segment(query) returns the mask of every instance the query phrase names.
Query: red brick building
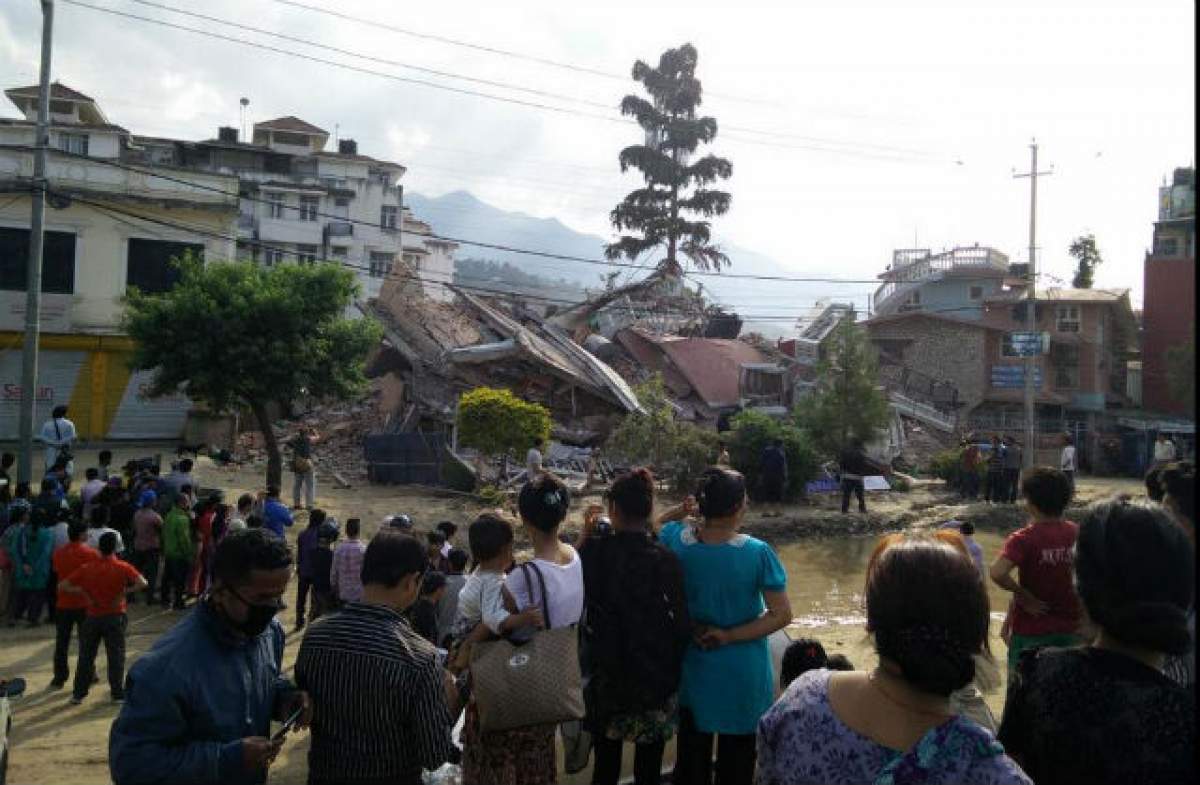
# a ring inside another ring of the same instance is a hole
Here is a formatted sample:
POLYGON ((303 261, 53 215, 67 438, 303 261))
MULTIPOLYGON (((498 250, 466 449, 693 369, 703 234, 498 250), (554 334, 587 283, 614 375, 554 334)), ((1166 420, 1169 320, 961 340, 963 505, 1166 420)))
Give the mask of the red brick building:
POLYGON ((1195 168, 1181 168, 1174 171, 1172 185, 1160 187, 1159 220, 1155 223, 1153 247, 1144 259, 1144 295, 1142 345, 1143 380, 1142 398, 1144 407, 1150 411, 1179 415, 1189 415, 1191 402, 1176 399, 1170 394, 1167 353, 1170 348, 1183 346, 1195 336, 1195 168))

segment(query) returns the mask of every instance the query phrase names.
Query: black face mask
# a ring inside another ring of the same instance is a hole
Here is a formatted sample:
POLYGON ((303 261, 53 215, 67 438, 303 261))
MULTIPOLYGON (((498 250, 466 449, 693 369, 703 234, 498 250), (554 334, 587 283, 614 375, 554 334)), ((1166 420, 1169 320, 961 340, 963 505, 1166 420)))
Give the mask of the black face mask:
POLYGON ((255 638, 264 632, 278 613, 287 607, 281 600, 269 605, 262 605, 251 603, 231 587, 225 587, 247 607, 247 614, 245 620, 240 622, 233 619, 226 613, 222 612, 227 624, 243 635, 249 638, 255 638))

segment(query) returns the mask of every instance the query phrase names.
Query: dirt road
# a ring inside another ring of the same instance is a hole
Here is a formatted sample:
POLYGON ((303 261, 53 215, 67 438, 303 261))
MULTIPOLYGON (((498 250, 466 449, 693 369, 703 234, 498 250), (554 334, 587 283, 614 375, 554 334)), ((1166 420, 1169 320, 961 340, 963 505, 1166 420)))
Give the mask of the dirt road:
MULTIPOLYGON (((44 623, 37 628, 0 629, 0 675, 25 677, 29 685, 29 693, 15 704, 9 781, 21 785, 86 785, 109 782, 107 763, 107 737, 118 708, 109 702, 106 684, 97 685, 82 706, 70 706, 70 689, 51 693, 46 688, 52 677, 53 627, 44 623)), ((934 486, 920 486, 911 493, 871 497, 874 511, 868 518, 839 516, 831 498, 822 498, 808 505, 786 509, 780 518, 764 518, 751 512, 747 528, 766 538, 787 540, 803 536, 870 532, 955 515, 970 515, 982 521, 997 518, 1001 527, 1019 521, 1018 513, 980 505, 957 505, 934 486)), ((338 489, 321 477, 317 503, 342 521, 353 516, 362 518, 365 536, 373 535, 385 514, 409 513, 422 531, 445 519, 464 525, 484 506, 468 497, 378 486, 338 489)), ((134 662, 180 615, 136 604, 129 609, 128 663, 134 662)), ((198 464, 199 481, 206 487, 222 487, 230 498, 261 487, 261 469, 217 467, 204 458, 198 464)), ((307 734, 298 734, 289 739, 271 772, 270 782, 299 785, 306 777, 307 734)), ((803 631, 828 643, 830 648, 847 652, 860 667, 870 662, 870 648, 859 631, 834 628, 803 631)), ((1137 492, 1136 482, 1081 481, 1081 490, 1087 498, 1121 490, 1137 492)), ((284 665, 290 672, 298 647, 298 636, 291 632, 284 665)), ((560 778, 563 783, 588 782, 587 774, 560 778)), ((94 465, 94 455, 84 450, 78 465, 94 465)), ((288 630, 295 621, 290 609, 280 617, 288 630)), ((303 524, 302 518, 288 536, 293 540, 303 524)), ((294 582, 289 602, 294 605, 294 582)), ((128 456, 117 454, 118 463, 128 456)), ((459 535, 465 545, 465 531, 459 535)))

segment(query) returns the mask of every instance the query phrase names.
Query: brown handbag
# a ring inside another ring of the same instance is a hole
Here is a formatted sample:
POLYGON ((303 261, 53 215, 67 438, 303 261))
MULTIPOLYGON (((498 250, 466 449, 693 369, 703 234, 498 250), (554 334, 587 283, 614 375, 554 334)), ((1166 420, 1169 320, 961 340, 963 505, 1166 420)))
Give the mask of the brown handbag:
POLYGON ((525 575, 531 604, 536 604, 530 572, 536 574, 541 592, 541 603, 546 629, 537 632, 526 642, 514 642, 507 639, 478 643, 474 646, 470 662, 472 689, 478 712, 480 729, 485 732, 583 719, 585 712, 578 648, 578 633, 576 625, 554 628, 551 622, 544 578, 535 564, 527 563, 519 566, 525 575))

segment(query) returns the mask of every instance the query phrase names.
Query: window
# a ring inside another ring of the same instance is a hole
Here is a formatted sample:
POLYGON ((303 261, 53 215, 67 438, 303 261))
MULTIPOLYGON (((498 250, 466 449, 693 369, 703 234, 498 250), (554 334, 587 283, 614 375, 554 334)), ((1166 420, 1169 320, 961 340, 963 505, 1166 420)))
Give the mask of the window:
POLYGON ((983 298, 984 291, 982 286, 969 286, 969 300, 979 300, 983 298))
MULTIPOLYGON (((43 268, 41 288, 42 293, 69 294, 74 293, 76 235, 72 233, 48 231, 44 233, 43 248, 43 268)), ((0 227, 0 290, 25 291, 27 287, 27 270, 30 230, 0 227)))
POLYGON ((1178 237, 1173 236, 1156 237, 1155 244, 1155 255, 1169 257, 1173 257, 1178 255, 1179 247, 1178 237))
POLYGON ((145 293, 161 293, 169 290, 180 280, 181 272, 175 261, 190 252, 202 260, 205 247, 201 244, 130 238, 128 244, 127 267, 127 288, 135 287, 145 293))
POLYGON ((295 146, 308 147, 310 143, 308 135, 302 134, 275 130, 273 132, 273 142, 277 144, 282 144, 295 146))
POLYGON ((283 263, 285 258, 285 254, 283 250, 276 248, 263 248, 263 261, 265 266, 270 267, 283 263))
POLYGON ((348 256, 348 248, 345 246, 331 246, 331 256, 342 261, 348 256))
POLYGON ((385 205, 381 207, 381 228, 387 230, 393 230, 397 229, 398 209, 396 206, 385 205))
POLYGON ((350 200, 345 197, 336 197, 335 200, 335 206, 341 208, 348 208, 350 200))
POLYGON ((236 245, 238 259, 245 260, 257 261, 259 257, 259 249, 257 245, 239 241, 236 245))
POLYGON ((299 216, 299 220, 304 221, 316 221, 319 207, 319 197, 311 196, 301 196, 299 200, 300 204, 299 216))
POLYGON ((58 145, 59 149, 72 154, 88 156, 88 135, 79 133, 70 133, 60 132, 58 136, 58 145))
POLYGON ((1080 355, 1078 345, 1069 345, 1055 344, 1052 360, 1054 361, 1055 387, 1061 389, 1076 389, 1080 386, 1079 359, 1080 355))
POLYGON ((317 260, 317 245, 298 244, 297 247, 297 258, 300 264, 312 264, 317 260))
POLYGON ((1080 310, 1078 305, 1059 305, 1056 310, 1057 318, 1057 328, 1058 332, 1063 332, 1078 333, 1081 327, 1080 316, 1080 310))
POLYGON ((379 252, 371 251, 370 256, 369 275, 372 277, 385 277, 390 273, 394 260, 394 254, 389 252, 379 252))
POLYGON ((285 196, 281 193, 275 192, 267 192, 265 195, 268 206, 268 217, 274 219, 280 219, 283 217, 285 196))

